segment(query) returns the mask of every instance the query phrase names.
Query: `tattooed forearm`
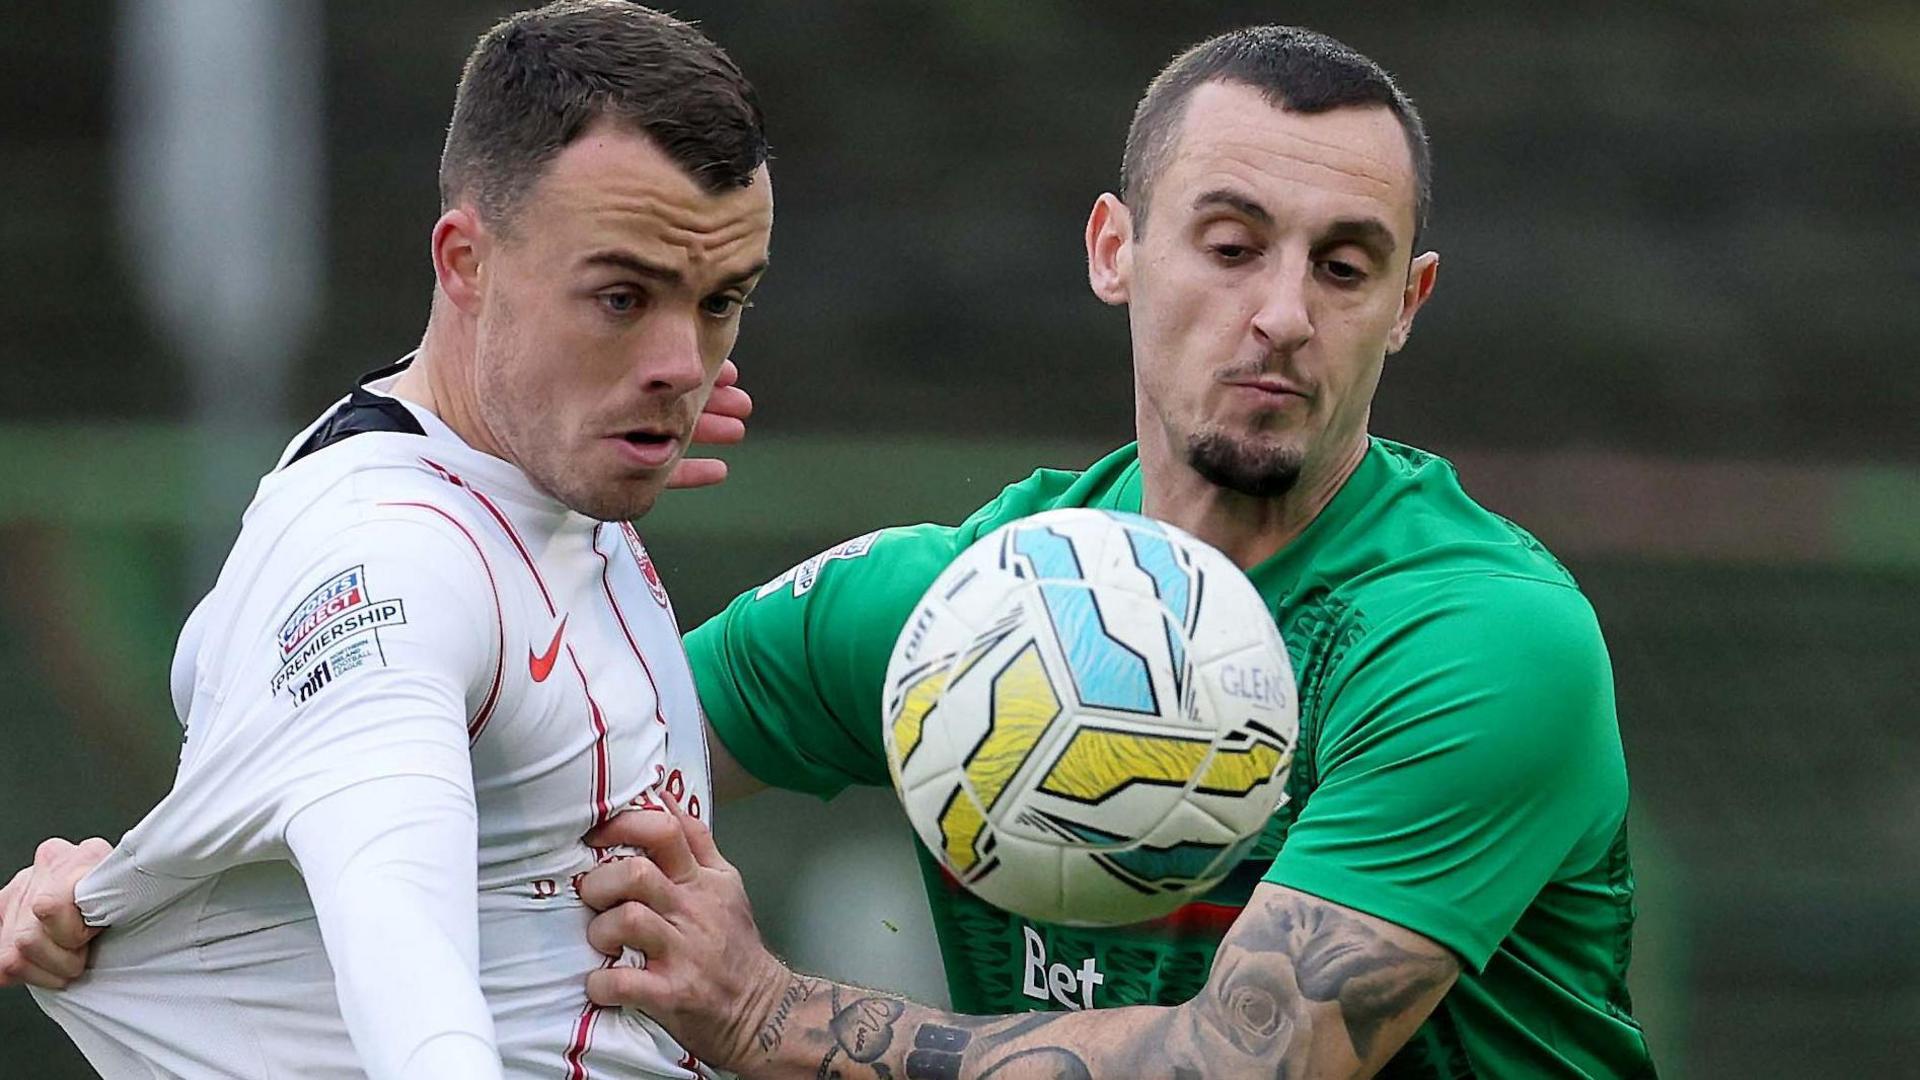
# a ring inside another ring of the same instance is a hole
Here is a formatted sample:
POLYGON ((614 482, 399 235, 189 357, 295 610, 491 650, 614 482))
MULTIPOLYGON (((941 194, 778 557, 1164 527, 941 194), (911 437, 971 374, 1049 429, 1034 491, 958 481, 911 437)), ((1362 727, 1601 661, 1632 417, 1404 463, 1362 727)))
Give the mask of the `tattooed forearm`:
POLYGON ((1391 925, 1301 893, 1274 888, 1249 907, 1223 945, 1209 986, 1200 1003, 1201 1012, 1245 1052, 1267 1052, 1283 1047, 1281 1058, 1311 1049, 1314 1019, 1332 1020, 1325 1006, 1333 1006, 1357 1062, 1371 1062, 1379 1051, 1396 1049, 1458 974, 1458 962, 1443 948, 1391 925), (1393 1047, 1382 1047, 1380 1037, 1390 1026, 1400 1030, 1393 1047))
POLYGON ((916 1029, 913 1049, 906 1057, 905 1070, 908 1080, 958 1080, 965 1052, 972 1039, 972 1033, 961 1028, 931 1022, 922 1024, 916 1029))
POLYGON ((997 1060, 978 1074, 982 1079, 997 1078, 1004 1080, 1092 1080, 1093 1074, 1087 1062, 1077 1053, 1064 1047, 1054 1046, 1044 1046, 1017 1051, 997 1060))
POLYGON ((830 1080, 1083 1080, 1156 1076, 1187 1080, 1214 1077, 1368 1076, 1382 1066, 1433 1008, 1459 971, 1451 953, 1409 931, 1291 890, 1264 884, 1223 943, 1207 987, 1197 999, 1182 1005, 985 1017, 957 1016, 873 992, 805 979, 793 979, 760 1032, 761 1059, 739 1069, 743 1076, 830 1080))
POLYGON ((904 1003, 898 1000, 877 996, 866 996, 837 1011, 829 1026, 836 1047, 854 1061, 864 1063, 876 1062, 891 1046, 894 1035, 894 1025, 904 1010, 904 1003))
POLYGON ((790 979, 773 1013, 756 1034, 756 1042, 763 1054, 770 1054, 778 1048, 784 1035, 785 1027, 795 1007, 809 998, 818 990, 827 984, 822 980, 794 973, 790 979))

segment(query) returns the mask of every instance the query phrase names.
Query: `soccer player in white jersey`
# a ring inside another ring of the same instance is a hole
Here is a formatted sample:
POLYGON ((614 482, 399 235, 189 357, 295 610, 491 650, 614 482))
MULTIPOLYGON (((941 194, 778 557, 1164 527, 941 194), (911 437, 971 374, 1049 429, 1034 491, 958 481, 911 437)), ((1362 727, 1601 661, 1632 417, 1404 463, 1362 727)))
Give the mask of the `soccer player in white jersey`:
POLYGON ((697 817, 712 804, 701 717, 668 599, 629 520, 647 512, 681 458, 738 333, 740 312, 766 264, 772 209, 761 116, 751 87, 724 53, 687 24, 620 0, 566 0, 507 19, 480 39, 462 77, 440 172, 443 212, 432 230, 433 306, 419 352, 367 381, 297 437, 260 486, 221 577, 182 631, 171 682, 186 738, 175 788, 77 889, 87 925, 102 928, 87 976, 36 996, 106 1077, 610 1077, 702 1075, 701 1067, 643 1015, 589 1004, 585 976, 612 962, 589 947, 574 881, 606 856, 582 836, 659 787, 697 817))

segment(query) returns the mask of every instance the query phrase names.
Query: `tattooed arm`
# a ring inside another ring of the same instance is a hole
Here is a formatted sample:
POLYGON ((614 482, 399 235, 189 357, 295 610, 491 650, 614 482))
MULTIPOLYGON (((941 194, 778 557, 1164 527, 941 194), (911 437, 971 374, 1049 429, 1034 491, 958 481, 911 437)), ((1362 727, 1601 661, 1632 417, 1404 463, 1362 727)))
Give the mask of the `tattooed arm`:
POLYGON ((989 1017, 963 1016, 789 971, 761 945, 737 877, 698 822, 642 813, 627 836, 651 856, 603 866, 582 883, 581 895, 602 912, 589 931, 596 946, 614 955, 627 945, 647 953, 646 969, 612 968, 590 976, 589 992, 598 1003, 636 1006, 659 1021, 701 1059, 757 1080, 904 1080, 1176 1078, 1371 1076, 1410 1036, 1458 976, 1458 963, 1448 950, 1404 928, 1294 890, 1263 883, 1223 942, 1208 983, 1199 996, 1183 1005, 989 1017))

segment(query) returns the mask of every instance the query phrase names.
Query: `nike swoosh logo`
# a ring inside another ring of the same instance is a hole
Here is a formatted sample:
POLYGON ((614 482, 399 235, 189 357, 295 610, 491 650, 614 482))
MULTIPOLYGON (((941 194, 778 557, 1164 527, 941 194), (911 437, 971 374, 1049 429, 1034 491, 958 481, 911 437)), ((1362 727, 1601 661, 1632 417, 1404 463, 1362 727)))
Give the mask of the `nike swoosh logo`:
POLYGON ((535 682, 543 682, 549 677, 557 659, 567 619, 564 615, 545 653, 536 655, 529 648, 529 667, 531 676, 535 682))

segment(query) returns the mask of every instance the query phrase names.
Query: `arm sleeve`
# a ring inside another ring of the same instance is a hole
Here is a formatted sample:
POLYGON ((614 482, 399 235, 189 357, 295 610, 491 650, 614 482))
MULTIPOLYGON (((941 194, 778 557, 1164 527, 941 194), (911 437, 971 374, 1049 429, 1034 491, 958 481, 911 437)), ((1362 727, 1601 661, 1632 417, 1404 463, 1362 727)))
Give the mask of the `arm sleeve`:
POLYGON ((1570 863, 1599 857, 1625 815, 1626 775, 1615 715, 1609 661, 1590 607, 1572 587, 1518 578, 1485 578, 1433 590, 1403 612, 1370 627, 1334 668, 1324 691, 1316 783, 1265 879, 1401 924, 1452 949, 1479 972, 1540 890, 1570 863))
POLYGON ((830 797, 848 785, 888 783, 880 723, 882 684, 892 649, 915 604, 962 547, 956 528, 921 524, 869 534, 827 549, 732 603, 685 638, 702 708, 712 730, 731 755, 758 779, 770 785, 830 797))
POLYGON ((436 777, 394 776, 357 784, 321 798, 296 814, 286 829, 290 850, 307 883, 331 965, 344 1020, 369 1078, 485 1078, 501 1076, 491 1019, 478 982, 475 845, 477 828, 472 790, 436 777))

